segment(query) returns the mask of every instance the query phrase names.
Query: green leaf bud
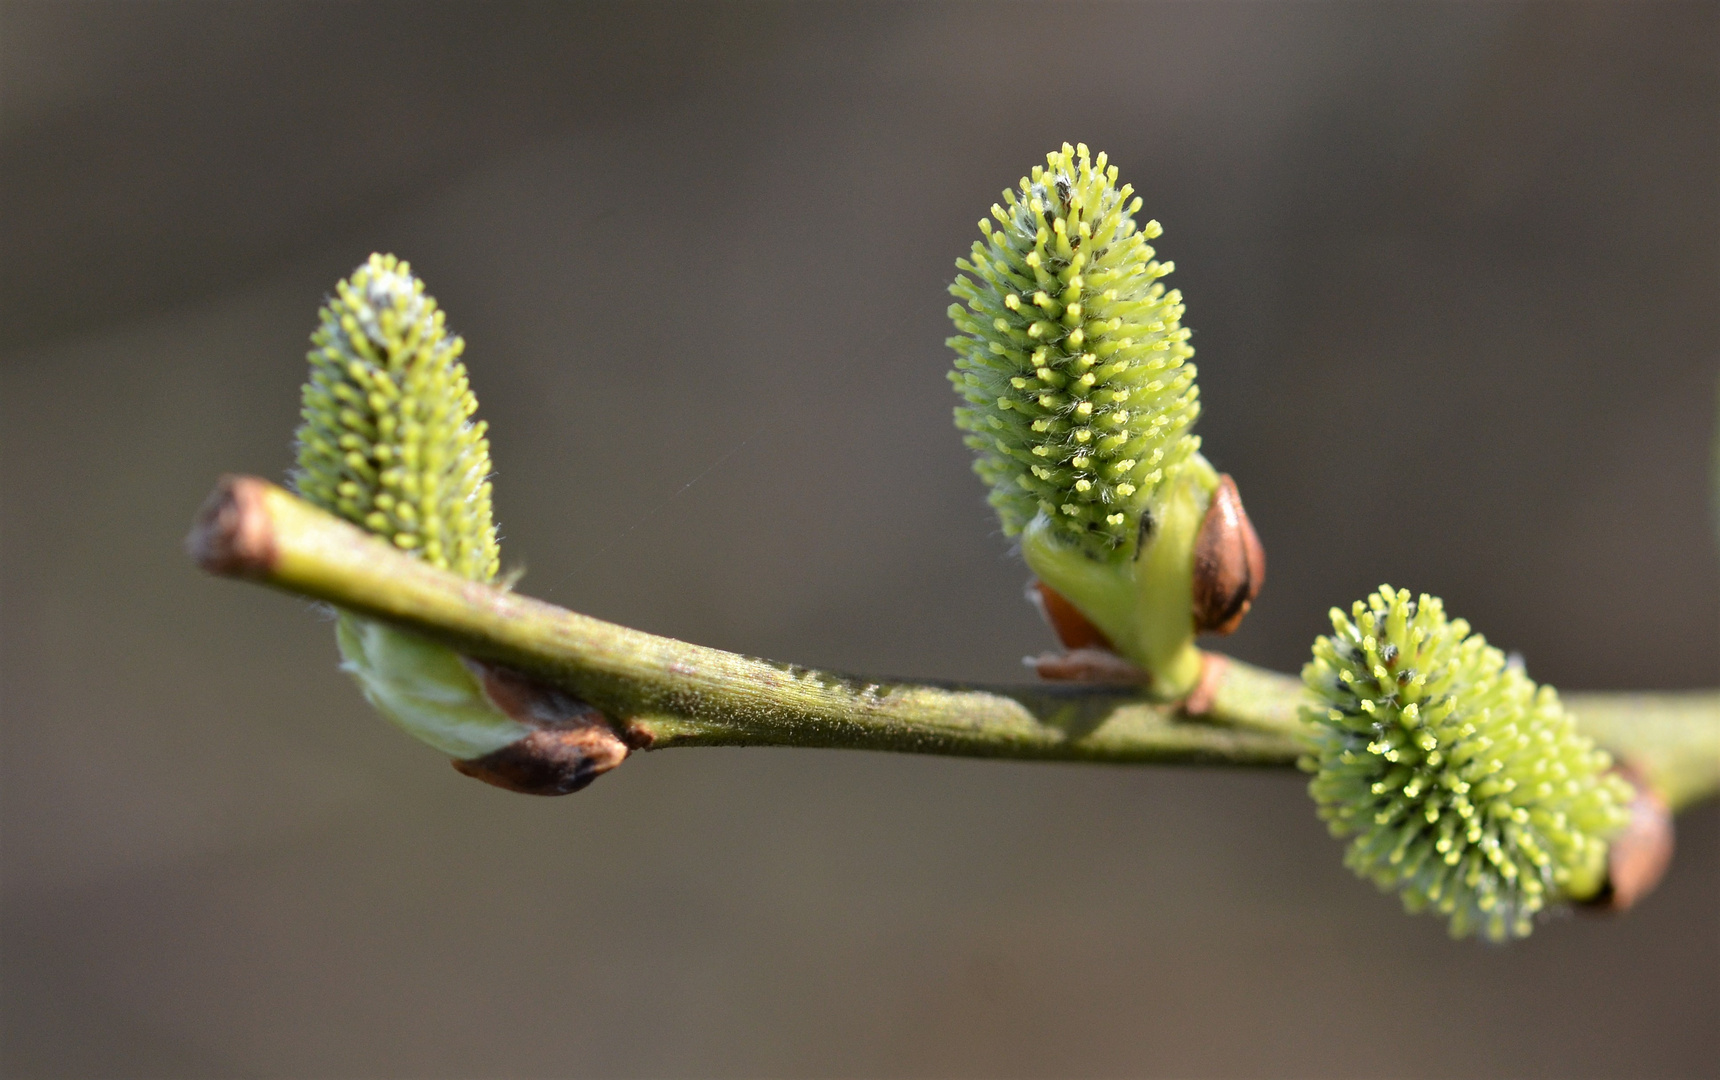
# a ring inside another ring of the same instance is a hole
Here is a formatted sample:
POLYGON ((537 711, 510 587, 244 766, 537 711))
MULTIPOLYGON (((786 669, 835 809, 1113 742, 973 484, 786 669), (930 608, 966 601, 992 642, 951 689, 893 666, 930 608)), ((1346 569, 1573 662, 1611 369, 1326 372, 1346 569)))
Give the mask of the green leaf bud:
POLYGON ((1578 732, 1552 687, 1539 687, 1461 619, 1448 621, 1440 599, 1383 586, 1349 612, 1332 609, 1333 635, 1319 637, 1301 676, 1314 701, 1303 709, 1312 753, 1301 764, 1315 775, 1309 789, 1334 836, 1352 837, 1345 864, 1384 889, 1400 891, 1406 909, 1444 915, 1455 938, 1477 933, 1497 942, 1529 934, 1533 916, 1552 902, 1587 899, 1603 886, 1608 839, 1627 823, 1630 786, 1610 770, 1611 758, 1578 732))
POLYGON ((457 760, 474 760, 485 756, 528 736, 533 729, 497 709, 484 692, 479 678, 455 652, 441 645, 372 620, 341 611, 336 623, 337 641, 343 659, 342 668, 355 679, 371 706, 408 733, 457 760))

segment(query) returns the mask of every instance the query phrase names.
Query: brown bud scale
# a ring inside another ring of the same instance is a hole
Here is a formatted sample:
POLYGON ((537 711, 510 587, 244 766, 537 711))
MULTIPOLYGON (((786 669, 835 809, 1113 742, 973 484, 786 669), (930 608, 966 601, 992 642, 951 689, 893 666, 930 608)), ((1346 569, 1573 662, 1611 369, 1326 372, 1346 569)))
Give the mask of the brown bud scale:
POLYGON ((1097 627, 1072 603, 1043 582, 1033 581, 1026 595, 1035 605, 1060 642, 1066 650, 1100 649, 1115 652, 1114 647, 1105 634, 1097 627))
POLYGON ((1244 509, 1234 481, 1228 474, 1221 474, 1195 542, 1193 577, 1193 607, 1196 632, 1226 635, 1236 630, 1260 591, 1265 575, 1265 551, 1244 509))
POLYGON ((502 712, 535 731, 478 759, 452 761, 459 772, 511 791, 544 796, 568 794, 584 788, 598 776, 620 764, 628 756, 629 747, 602 712, 575 697, 520 672, 479 661, 467 660, 468 667, 478 676, 486 696, 502 712))
POLYGON ((1674 850, 1674 826, 1671 812, 1666 802, 1638 770, 1621 762, 1614 770, 1631 784, 1636 794, 1629 807, 1630 817, 1624 828, 1608 845, 1606 885, 1587 905, 1603 911, 1620 912, 1628 910, 1656 888, 1669 866, 1674 850))

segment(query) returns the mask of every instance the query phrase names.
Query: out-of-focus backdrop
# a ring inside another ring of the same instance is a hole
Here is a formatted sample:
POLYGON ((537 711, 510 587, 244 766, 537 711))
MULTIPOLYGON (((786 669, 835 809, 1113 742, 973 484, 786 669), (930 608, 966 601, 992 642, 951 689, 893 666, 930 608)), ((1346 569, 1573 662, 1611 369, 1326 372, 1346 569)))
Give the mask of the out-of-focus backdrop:
POLYGON ((1696 687, 1720 680, 1720 573, 1706 492, 1720 360, 1720 7, 1710 4, 547 5, 6 3, 0 9, 0 409, 4 1072, 10 1076, 1699 1076, 1720 1068, 1720 811, 1688 813, 1670 880, 1628 919, 1557 918, 1509 949, 1457 942, 1346 872, 1295 774, 989 763, 836 752, 705 750, 643 755, 574 798, 535 801, 476 784, 372 715, 337 667, 330 625, 304 602, 199 575, 178 545, 219 472, 287 473, 307 336, 322 295, 373 250, 409 257, 460 330, 492 438, 506 563, 527 568, 522 588, 587 613, 718 647, 861 672, 1003 680, 1047 643, 950 419, 945 286, 997 194, 1065 139, 1108 151, 1163 225, 1201 365, 1206 453, 1237 478, 1271 554, 1271 582, 1230 650, 1293 671, 1326 615, 1382 581, 1432 591, 1561 688, 1696 687))

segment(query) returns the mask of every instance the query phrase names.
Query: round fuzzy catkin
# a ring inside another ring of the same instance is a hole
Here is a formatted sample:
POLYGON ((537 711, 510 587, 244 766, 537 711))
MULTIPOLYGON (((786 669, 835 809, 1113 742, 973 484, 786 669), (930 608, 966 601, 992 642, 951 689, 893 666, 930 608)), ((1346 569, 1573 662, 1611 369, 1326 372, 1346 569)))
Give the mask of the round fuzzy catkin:
POLYGON ((490 462, 484 422, 471 419, 477 407, 461 358, 465 342, 447 331, 444 316, 407 264, 390 256, 372 255, 327 300, 309 352, 310 378, 304 388, 295 488, 309 501, 415 553, 433 565, 485 582, 496 576, 499 554, 491 507, 490 462))
POLYGON ((1447 917, 1453 937, 1479 933, 1495 941, 1529 934, 1534 914, 1558 899, 1583 897, 1599 886, 1608 838, 1625 823, 1630 794, 1624 781, 1609 772, 1610 757, 1579 733, 1551 687, 1539 687, 1461 619, 1448 621, 1440 599, 1383 586, 1348 614, 1332 609, 1333 635, 1319 637, 1302 678, 1318 704, 1304 708, 1313 750, 1300 764, 1316 775, 1309 788, 1334 836, 1352 836, 1345 863, 1383 888, 1399 890, 1409 911, 1431 910, 1447 917))
POLYGON ((1007 535, 1015 535, 1042 512, 1064 538, 1109 551, 1133 539, 1139 517, 1165 479, 1199 446, 1188 430, 1199 410, 1180 293, 1159 281, 1174 265, 1156 261, 1149 241, 1161 232, 1156 220, 1138 228, 1132 216, 1142 205, 1102 153, 1093 159, 1086 146, 1062 146, 994 207, 951 289, 961 301, 948 310, 959 335, 948 339, 957 356, 951 380, 968 404, 955 411, 1007 535))

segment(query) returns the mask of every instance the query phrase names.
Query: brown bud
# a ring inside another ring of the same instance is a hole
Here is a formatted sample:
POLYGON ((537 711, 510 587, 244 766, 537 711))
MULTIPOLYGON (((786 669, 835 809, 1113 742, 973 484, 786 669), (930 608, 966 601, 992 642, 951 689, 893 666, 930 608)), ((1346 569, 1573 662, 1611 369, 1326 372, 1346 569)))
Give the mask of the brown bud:
POLYGON ((1193 609, 1196 632, 1227 635, 1237 628, 1265 582, 1265 551, 1243 507, 1234 480, 1227 474, 1222 474, 1195 542, 1193 577, 1193 609))
POLYGON ((1622 763, 1614 770, 1631 784, 1636 794, 1629 807, 1630 819, 1625 827, 1609 844, 1607 861, 1608 873, 1607 884, 1588 905, 1607 911, 1622 912, 1632 907, 1656 887, 1669 866, 1674 848, 1674 830, 1672 816, 1665 801, 1636 769, 1622 763))
POLYGON ((1070 601, 1042 582, 1034 581, 1029 586, 1027 596, 1035 605, 1066 650, 1101 649, 1115 652, 1114 647, 1103 632, 1088 620, 1070 601))
POLYGON ((1201 671, 1195 686, 1181 704, 1184 715, 1199 717, 1209 712, 1224 681, 1228 658, 1218 653, 1201 651, 1201 671))
POLYGON ((515 741, 478 759, 452 761, 458 771, 499 787, 529 795, 563 795, 582 789, 598 776, 620 764, 628 756, 629 748, 604 714, 581 700, 518 671, 468 659, 468 667, 478 676, 486 696, 503 713, 535 730, 515 741))

